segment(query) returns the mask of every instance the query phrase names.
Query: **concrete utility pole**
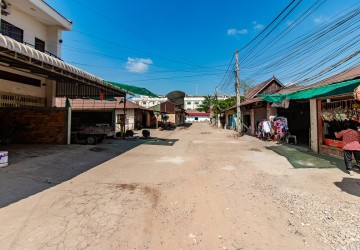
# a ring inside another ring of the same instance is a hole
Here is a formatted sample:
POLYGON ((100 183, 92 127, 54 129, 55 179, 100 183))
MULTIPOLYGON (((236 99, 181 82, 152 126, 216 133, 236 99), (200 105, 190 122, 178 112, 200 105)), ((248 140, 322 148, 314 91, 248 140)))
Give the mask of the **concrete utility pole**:
POLYGON ((243 135, 242 134, 242 130, 243 130, 241 115, 242 116, 240 107, 241 103, 240 88, 239 64, 238 59, 238 50, 235 51, 236 64, 236 68, 235 72, 236 78, 236 83, 235 81, 236 87, 237 105, 237 131, 239 136, 243 135))

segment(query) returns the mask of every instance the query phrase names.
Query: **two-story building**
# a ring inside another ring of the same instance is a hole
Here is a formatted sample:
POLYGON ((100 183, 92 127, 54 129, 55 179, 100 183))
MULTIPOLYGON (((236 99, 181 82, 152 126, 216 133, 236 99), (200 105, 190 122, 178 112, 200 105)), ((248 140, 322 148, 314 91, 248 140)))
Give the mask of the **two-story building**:
POLYGON ((32 143, 68 143, 69 139, 71 117, 68 109, 55 108, 55 97, 81 98, 85 97, 104 96, 108 97, 113 96, 124 97, 125 93, 119 88, 106 82, 100 78, 71 65, 61 60, 62 31, 71 31, 72 23, 44 1, 40 0, 1 0, 1 12, 0 21, 1 25, 0 44, 0 138, 1 142, 32 143))
POLYGON ((185 96, 184 101, 184 109, 187 110, 195 110, 200 107, 200 106, 205 99, 205 96, 185 96))

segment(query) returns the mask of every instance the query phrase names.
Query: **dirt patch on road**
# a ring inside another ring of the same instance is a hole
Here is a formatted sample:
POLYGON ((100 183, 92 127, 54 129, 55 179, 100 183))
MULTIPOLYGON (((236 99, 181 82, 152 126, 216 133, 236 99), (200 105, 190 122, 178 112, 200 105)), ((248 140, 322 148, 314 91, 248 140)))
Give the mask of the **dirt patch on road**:
POLYGON ((128 190, 132 191, 136 189, 139 184, 119 184, 114 187, 121 189, 122 190, 128 190))
POLYGON ((158 190, 148 186, 140 186, 140 184, 134 183, 132 184, 119 184, 115 185, 115 187, 122 190, 126 190, 133 191, 136 189, 142 190, 141 191, 142 193, 148 196, 152 204, 153 209, 154 208, 157 206, 160 195, 160 193, 158 190))

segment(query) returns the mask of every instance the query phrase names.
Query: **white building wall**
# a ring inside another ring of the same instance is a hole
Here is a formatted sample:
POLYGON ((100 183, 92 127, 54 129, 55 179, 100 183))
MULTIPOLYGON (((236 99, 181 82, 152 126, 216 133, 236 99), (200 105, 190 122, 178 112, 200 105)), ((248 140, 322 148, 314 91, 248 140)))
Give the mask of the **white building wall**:
POLYGON ((208 116, 199 116, 198 118, 197 116, 198 120, 195 119, 196 117, 188 116, 187 116, 185 120, 185 122, 190 122, 188 123, 195 122, 208 122, 210 121, 210 117, 208 116))
MULTIPOLYGON (((127 109, 126 112, 125 129, 126 130, 134 130, 135 118, 135 116, 134 109, 127 109)), ((120 124, 118 124, 118 114, 124 114, 124 111, 121 109, 116 109, 115 112, 116 131, 117 132, 121 131, 120 130, 120 124)))
POLYGON ((194 110, 198 108, 200 108, 199 107, 205 99, 205 97, 203 96, 197 96, 189 97, 189 96, 184 98, 184 109, 187 110, 194 110))
MULTIPOLYGON (((61 58, 61 43, 59 42, 62 37, 62 30, 57 26, 47 25, 38 20, 31 15, 31 13, 26 13, 17 9, 16 6, 12 6, 10 14, 6 16, 1 14, 1 19, 23 30, 23 36, 24 42, 29 43, 27 44, 35 45, 35 37, 45 42, 45 50, 58 57, 61 58)), ((31 12, 31 9, 28 10, 31 12)))
POLYGON ((0 66, 0 70, 6 71, 24 76, 29 77, 36 79, 41 80, 41 87, 34 86, 15 82, 2 79, 0 79, 0 87, 1 85, 0 91, 3 92, 11 93, 15 94, 26 95, 37 97, 45 98, 46 96, 46 79, 42 77, 41 77, 31 74, 17 70, 11 69, 7 67, 0 66))
POLYGON ((33 45, 35 44, 35 37, 36 37, 44 41, 45 41, 45 45, 48 40, 47 37, 48 37, 47 26, 44 24, 38 21, 37 20, 26 13, 22 12, 19 11, 12 7, 11 14, 6 16, 2 15, 2 19, 10 23, 23 30, 24 32, 24 41, 33 45))
POLYGON ((47 31, 46 51, 47 50, 49 52, 55 55, 60 58, 61 58, 61 48, 62 43, 60 43, 60 41, 62 38, 62 34, 61 30, 57 29, 59 28, 55 26, 48 26, 47 31))

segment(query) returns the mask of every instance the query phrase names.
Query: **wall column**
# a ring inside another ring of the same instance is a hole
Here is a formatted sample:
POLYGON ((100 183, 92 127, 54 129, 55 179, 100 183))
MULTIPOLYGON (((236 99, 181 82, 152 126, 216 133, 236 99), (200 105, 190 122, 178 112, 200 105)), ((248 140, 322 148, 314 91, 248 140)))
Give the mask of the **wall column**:
POLYGON ((46 97, 46 106, 49 107, 54 107, 56 103, 55 95, 56 93, 56 81, 54 80, 46 79, 45 83, 46 85, 45 93, 46 97))
POLYGON ((315 99, 310 99, 310 144, 311 148, 313 151, 318 153, 319 151, 319 147, 318 128, 318 121, 317 116, 318 118, 317 109, 317 100, 315 99))
POLYGON ((267 104, 267 115, 266 119, 269 119, 270 116, 277 116, 277 108, 275 107, 271 107, 270 103, 268 101, 267 104))
POLYGON ((255 124, 255 110, 253 109, 252 108, 250 112, 251 128, 251 134, 254 135, 255 135, 255 129, 256 131, 255 124))

